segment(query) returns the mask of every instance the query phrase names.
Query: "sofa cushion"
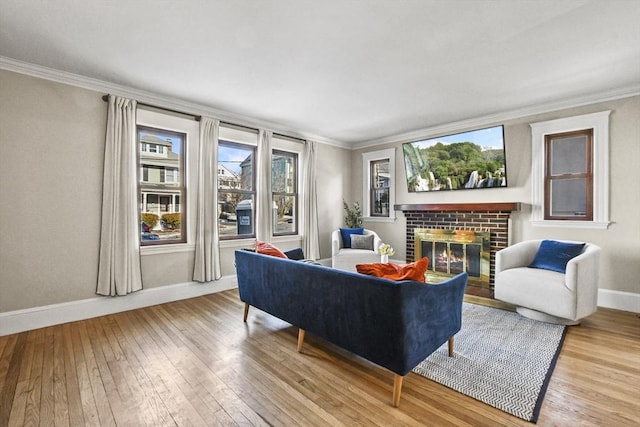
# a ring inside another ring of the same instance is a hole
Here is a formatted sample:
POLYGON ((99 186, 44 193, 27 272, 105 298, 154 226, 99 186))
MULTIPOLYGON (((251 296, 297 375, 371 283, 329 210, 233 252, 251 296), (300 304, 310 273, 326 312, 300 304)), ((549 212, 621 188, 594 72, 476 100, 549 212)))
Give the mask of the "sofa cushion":
POLYGON ((351 248, 351 235, 354 234, 359 235, 363 235, 364 233, 364 228, 360 227, 362 228, 340 228, 340 232, 342 237, 343 244, 343 248, 351 248))
POLYGON ((287 256, 279 249, 273 245, 267 242, 256 241, 256 252, 262 254, 269 255, 282 258, 287 258, 287 256))
POLYGON ((374 250, 374 234, 362 235, 353 234, 350 236, 351 242, 351 249, 359 249, 374 250))
POLYGON ((398 265, 391 263, 356 264, 356 270, 360 273, 385 278, 398 281, 403 280, 411 280, 421 282, 425 282, 425 275, 428 265, 428 258, 424 257, 415 262, 403 265, 398 265))
POLYGON ((294 260, 303 260, 304 258, 304 253, 302 249, 303 248, 295 248, 290 250, 284 251, 284 253, 287 257, 288 258, 294 260))
POLYGON ((581 253, 584 249, 585 243, 576 243, 562 242, 551 240, 543 240, 540 245, 533 261, 529 266, 529 267, 549 270, 561 273, 565 273, 568 261, 581 253))

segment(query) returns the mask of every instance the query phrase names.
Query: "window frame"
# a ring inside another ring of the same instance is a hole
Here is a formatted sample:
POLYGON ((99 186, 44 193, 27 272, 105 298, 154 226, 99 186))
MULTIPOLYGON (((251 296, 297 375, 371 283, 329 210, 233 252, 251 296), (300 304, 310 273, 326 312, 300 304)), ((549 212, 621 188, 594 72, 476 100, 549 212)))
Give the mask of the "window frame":
MULTIPOLYGON (((149 184, 147 174, 147 181, 143 181, 144 177, 144 167, 141 161, 141 154, 144 147, 140 137, 141 132, 145 131, 167 135, 177 138, 180 138, 182 142, 179 165, 179 174, 180 178, 179 189, 179 202, 181 218, 180 235, 180 239, 162 240, 148 240, 144 241, 140 237, 140 247, 162 246, 176 244, 185 244, 188 240, 188 226, 187 187, 186 160, 188 133, 164 128, 136 123, 137 163, 137 184, 138 206, 138 218, 141 223, 142 207, 144 199, 143 192, 147 193, 153 193, 158 195, 158 204, 161 205, 160 201, 163 196, 163 191, 168 192, 165 197, 172 195, 175 191, 176 184, 168 184, 165 179, 158 183, 149 184)), ((162 221, 162 209, 159 212, 159 221, 162 221)), ((161 168, 160 176, 163 176, 162 169, 161 168)), ((157 144, 144 144, 147 146, 157 144)), ((139 234, 142 236, 142 229, 139 234)))
POLYGON ((545 186, 544 209, 544 220, 560 220, 593 221, 593 176, 592 169, 593 129, 585 129, 583 130, 545 135, 545 186), (552 171, 552 143, 556 139, 570 138, 580 136, 584 136, 586 141, 585 158, 585 171, 582 173, 565 173, 557 174, 552 171), (583 216, 556 215, 552 214, 552 183, 571 179, 580 179, 585 180, 585 210, 583 216))
POLYGON ((395 201, 395 148, 363 153, 362 177, 363 181, 363 201, 362 205, 364 210, 363 215, 363 220, 373 222, 394 222, 396 218, 394 209, 395 201), (372 167, 375 162, 385 160, 389 161, 389 212, 388 216, 378 215, 374 215, 371 208, 373 200, 372 195, 372 167))
MULTIPOLYGON (((369 174, 370 178, 369 180, 370 184, 369 189, 369 215, 372 217, 388 218, 389 214, 385 215, 381 213, 376 213, 374 204, 375 202, 375 195, 377 191, 386 190, 388 195, 389 191, 390 177, 389 178, 387 186, 378 186, 376 181, 374 179, 374 173, 376 164, 387 163, 388 166, 390 162, 389 159, 379 159, 377 160, 373 160, 369 162, 370 170, 369 174)), ((388 213, 391 211, 391 206, 389 206, 388 213)))
MULTIPOLYGON (((218 229, 220 241, 230 241, 246 239, 256 239, 256 206, 257 200, 256 175, 257 147, 253 144, 229 140, 221 137, 218 140, 218 151, 221 146, 232 147, 241 147, 252 151, 252 162, 251 185, 252 190, 245 190, 238 188, 221 189, 219 180, 216 178, 217 191, 218 199, 215 203, 219 203, 221 193, 223 192, 232 194, 251 195, 252 205, 251 219, 252 223, 252 234, 223 235, 220 231, 220 224, 216 218, 216 225, 218 229)), ((218 170, 218 164, 215 165, 216 175, 218 170)), ((236 229, 239 224, 237 222, 236 229)))
POLYGON ((533 226, 548 227, 598 229, 607 229, 610 223, 609 218, 609 118, 611 110, 535 123, 530 123, 532 148, 531 165, 531 189, 532 193, 531 222, 533 226), (561 219, 545 219, 545 193, 546 141, 546 136, 586 130, 591 128, 593 132, 591 145, 592 161, 592 187, 591 191, 593 216, 591 220, 561 219))
POLYGON ((278 192, 273 190, 273 176, 272 174, 271 193, 271 201, 274 202, 276 196, 285 196, 294 197, 294 216, 293 220, 294 228, 292 231, 282 232, 277 232, 277 224, 272 224, 272 237, 298 235, 299 231, 299 219, 300 217, 299 212, 300 205, 299 198, 300 194, 299 189, 299 156, 297 152, 294 152, 277 148, 272 148, 271 159, 271 169, 273 172, 273 160, 274 154, 291 157, 293 159, 294 169, 294 173, 293 175, 295 192, 278 192))

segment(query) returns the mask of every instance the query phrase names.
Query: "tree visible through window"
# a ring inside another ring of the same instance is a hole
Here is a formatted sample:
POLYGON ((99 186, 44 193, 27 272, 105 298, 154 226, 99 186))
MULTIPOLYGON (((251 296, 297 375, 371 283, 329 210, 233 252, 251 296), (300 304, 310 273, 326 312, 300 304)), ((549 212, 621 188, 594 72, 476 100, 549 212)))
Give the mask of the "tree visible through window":
POLYGON ((139 149, 139 178, 138 182, 140 206, 141 236, 141 245, 149 245, 186 242, 186 229, 184 209, 185 203, 184 166, 184 158, 186 135, 182 133, 142 126, 137 126, 137 134, 139 149))

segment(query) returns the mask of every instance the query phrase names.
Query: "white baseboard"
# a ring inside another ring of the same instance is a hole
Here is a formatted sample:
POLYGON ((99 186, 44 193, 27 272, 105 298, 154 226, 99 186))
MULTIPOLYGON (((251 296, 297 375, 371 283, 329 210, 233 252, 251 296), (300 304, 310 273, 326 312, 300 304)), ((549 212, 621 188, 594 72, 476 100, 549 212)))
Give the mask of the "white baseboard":
POLYGON ((0 313, 0 336, 12 334, 49 326, 86 319, 159 304, 215 293, 230 289, 237 288, 236 275, 222 277, 216 281, 205 283, 190 282, 146 289, 125 296, 111 297, 99 297, 8 312, 0 313))
POLYGON ((640 294, 606 289, 599 289, 598 294, 598 306, 636 313, 640 313, 640 294))
MULTIPOLYGON (((96 317, 149 306, 200 296, 237 288, 236 275, 222 277, 217 281, 202 284, 194 282, 190 282, 147 289, 122 297, 99 297, 8 312, 0 313, 0 336, 12 334, 49 326, 96 317)), ((598 296, 598 306, 636 313, 640 313, 640 294, 604 289, 600 289, 598 296)))

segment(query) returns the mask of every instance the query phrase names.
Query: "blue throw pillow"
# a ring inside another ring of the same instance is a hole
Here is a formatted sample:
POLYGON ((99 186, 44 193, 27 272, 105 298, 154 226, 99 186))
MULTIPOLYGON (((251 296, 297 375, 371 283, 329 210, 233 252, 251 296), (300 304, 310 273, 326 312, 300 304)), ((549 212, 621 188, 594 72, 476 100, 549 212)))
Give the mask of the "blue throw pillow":
POLYGON ((528 267, 545 269, 562 273, 565 273, 567 264, 569 260, 582 253, 585 243, 569 243, 550 240, 543 240, 539 247, 533 262, 528 267))
POLYGON ((351 235, 354 234, 359 235, 363 235, 364 233, 364 228, 340 228, 340 232, 342 237, 343 243, 343 248, 351 248, 351 235))

